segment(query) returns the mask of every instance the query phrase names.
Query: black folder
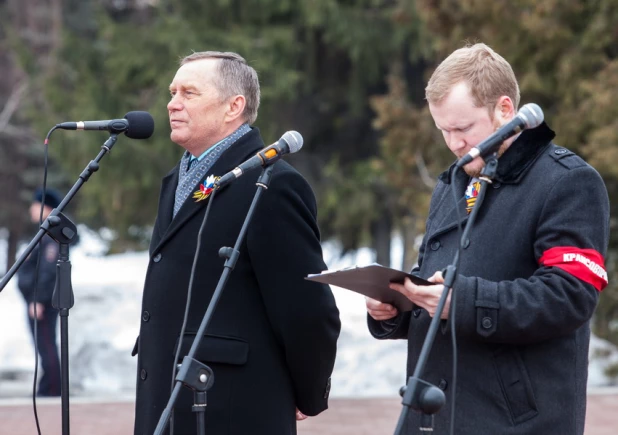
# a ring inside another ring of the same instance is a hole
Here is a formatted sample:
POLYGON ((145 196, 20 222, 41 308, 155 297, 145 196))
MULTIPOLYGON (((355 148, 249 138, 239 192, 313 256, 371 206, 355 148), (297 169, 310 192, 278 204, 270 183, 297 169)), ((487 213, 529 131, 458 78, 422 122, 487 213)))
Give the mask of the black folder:
POLYGON ((365 266, 355 266, 338 270, 329 271, 325 271, 319 274, 311 274, 305 278, 309 280, 341 287, 350 290, 379 301, 393 305, 401 312, 410 311, 414 308, 414 304, 410 300, 400 293, 389 288, 389 283, 393 282, 402 284, 407 276, 413 283, 419 285, 434 285, 423 279, 405 272, 375 264, 365 266))

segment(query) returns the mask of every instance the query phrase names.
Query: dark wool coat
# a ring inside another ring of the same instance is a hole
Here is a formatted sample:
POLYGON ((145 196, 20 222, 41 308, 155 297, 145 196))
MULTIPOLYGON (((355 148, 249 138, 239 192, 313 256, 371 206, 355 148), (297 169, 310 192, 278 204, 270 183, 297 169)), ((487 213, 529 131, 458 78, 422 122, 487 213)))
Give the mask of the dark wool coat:
MULTIPOLYGON (((236 265, 225 288, 196 358, 209 366, 214 372, 214 385, 207 396, 206 433, 214 435, 296 435, 295 408, 312 417, 326 409, 340 326, 338 311, 330 287, 306 281, 305 275, 325 270, 316 221, 316 204, 311 188, 301 175, 285 161, 275 163, 269 190, 264 192, 251 222, 236 265)), ((209 199, 197 203, 190 195, 173 220, 172 211, 179 170, 178 165, 163 181, 158 213, 150 249, 150 261, 144 287, 140 334, 135 348, 139 350, 137 385, 135 435, 152 435, 170 395, 173 358, 179 337, 198 232, 209 199)), ((256 190, 256 183, 260 170, 247 173, 216 193, 202 238, 202 245, 196 271, 189 318, 180 359, 187 353, 221 275, 225 261, 217 255, 221 247, 233 247, 256 190)), ((223 153, 208 174, 221 176, 255 154, 265 145, 255 127, 223 153)), ((196 434, 196 417, 191 411, 193 392, 184 387, 175 412, 175 435, 196 434)))
MULTIPOLYGON (((454 289, 458 356, 455 434, 462 435, 554 434, 559 435, 583 434, 584 429, 590 322, 600 292, 593 285, 556 266, 540 265, 540 258, 551 248, 592 249, 605 256, 609 234, 609 207, 606 189, 598 173, 575 154, 551 143, 554 133, 543 123, 539 128, 524 132, 500 159, 497 177, 490 187, 462 254, 454 289)), ((433 195, 418 264, 412 272, 426 278, 452 263, 459 240, 457 221, 451 189, 455 189, 464 221, 468 220, 463 195, 470 178, 461 170, 453 186, 449 182, 451 169, 441 176, 433 195)), ((435 434, 448 434, 452 401, 451 391, 453 358, 450 331, 444 329, 437 334, 423 378, 446 391, 447 403, 435 417, 435 434)), ((413 373, 431 318, 425 310, 417 308, 390 320, 395 327, 369 318, 370 331, 378 338, 408 338, 408 377, 413 373)), ((411 410, 405 434, 418 434, 419 414, 411 410)))
POLYGON ((31 253, 17 272, 18 280, 18 287, 27 302, 34 302, 34 296, 36 272, 36 265, 40 249, 41 251, 41 258, 39 268, 39 275, 37 285, 37 290, 36 301, 43 304, 47 307, 52 308, 52 298, 55 287, 57 262, 59 249, 57 242, 53 240, 50 236, 45 235, 31 253))

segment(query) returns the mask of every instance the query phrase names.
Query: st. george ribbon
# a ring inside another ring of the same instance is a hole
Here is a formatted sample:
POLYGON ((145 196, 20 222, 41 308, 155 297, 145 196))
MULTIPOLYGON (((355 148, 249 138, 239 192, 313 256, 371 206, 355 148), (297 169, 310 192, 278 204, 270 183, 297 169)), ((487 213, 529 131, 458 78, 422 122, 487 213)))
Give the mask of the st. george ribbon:
POLYGON ((288 131, 275 143, 261 150, 254 156, 249 159, 221 177, 215 184, 216 187, 220 188, 228 184, 241 176, 246 172, 258 167, 267 167, 279 160, 284 155, 290 153, 294 153, 300 150, 303 145, 303 139, 299 132, 293 131, 288 131))
POLYGON ((152 117, 148 112, 142 111, 131 111, 126 114, 123 119, 119 119, 95 121, 64 122, 56 125, 56 128, 71 130, 85 130, 108 131, 113 134, 119 134, 124 132, 127 137, 134 139, 146 139, 150 137, 154 131, 154 121, 152 117))
POLYGON ((479 144, 473 148, 456 163, 456 167, 460 168, 467 164, 479 156, 482 158, 492 153, 507 139, 519 133, 524 130, 538 127, 544 121, 544 115, 542 109, 534 103, 530 103, 523 106, 511 121, 501 127, 495 132, 479 144))

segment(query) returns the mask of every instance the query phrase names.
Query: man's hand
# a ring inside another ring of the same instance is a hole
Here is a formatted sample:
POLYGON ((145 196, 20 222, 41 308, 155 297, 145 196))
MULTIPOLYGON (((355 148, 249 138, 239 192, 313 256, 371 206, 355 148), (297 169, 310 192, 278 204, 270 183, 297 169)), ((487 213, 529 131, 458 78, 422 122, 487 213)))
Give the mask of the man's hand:
POLYGON ((388 320, 398 315, 398 310, 393 306, 389 304, 380 302, 376 300, 366 297, 366 305, 368 313, 372 318, 378 321, 388 320))
MULTIPOLYGON (((413 284, 409 278, 406 278, 404 284, 391 283, 390 288, 401 293, 416 305, 426 310, 432 318, 435 316, 439 300, 442 294, 444 279, 441 272, 437 271, 428 281, 437 284, 430 286, 420 286, 413 284)), ((451 297, 449 293, 440 319, 447 319, 449 313, 451 297)))
POLYGON ((306 419, 309 417, 305 415, 297 408, 296 409, 296 419, 297 421, 301 421, 306 419))
MULTIPOLYGON (((39 303, 36 303, 36 320, 42 320, 44 317, 44 313, 45 309, 43 304, 39 303)), ((30 318, 34 319, 35 318, 35 314, 34 309, 35 305, 34 301, 29 304, 29 314, 30 318)))

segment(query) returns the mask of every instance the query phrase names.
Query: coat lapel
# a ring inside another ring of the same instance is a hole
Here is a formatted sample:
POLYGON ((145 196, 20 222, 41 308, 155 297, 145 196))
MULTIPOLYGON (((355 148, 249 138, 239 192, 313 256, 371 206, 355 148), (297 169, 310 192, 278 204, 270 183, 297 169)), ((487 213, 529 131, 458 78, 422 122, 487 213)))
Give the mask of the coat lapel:
MULTIPOLYGON (((437 221, 431 234, 432 237, 452 230, 456 228, 458 224, 458 216, 462 218, 461 222, 462 226, 466 223, 468 216, 466 209, 465 190, 469 181, 469 177, 463 170, 459 170, 455 178, 453 187, 449 184, 444 191, 444 196, 441 201, 445 204, 447 212, 445 212, 441 221, 437 221), (457 204, 454 204, 453 193, 452 195, 451 189, 455 190, 458 199, 457 204), (456 206, 459 210, 459 215, 457 212, 456 206)), ((448 173, 450 176, 450 171, 448 173)))
POLYGON ((158 223, 157 227, 159 235, 159 238, 162 238, 167 230, 173 218, 173 207, 175 199, 175 192, 179 176, 179 164, 174 169, 163 178, 162 183, 158 212, 158 223))
MULTIPOLYGON (((173 172, 164 179, 163 183, 159 214, 162 223, 167 220, 170 225, 160 227, 162 233, 160 241, 152 252, 158 252, 163 245, 181 229, 185 223, 193 217, 209 203, 211 197, 198 202, 190 195, 182 205, 176 216, 172 218, 175 193, 178 182, 179 164, 173 172), (167 198, 164 205, 163 197, 167 198), (167 207, 163 211, 161 207, 167 207)), ((252 131, 248 132, 222 154, 209 171, 205 177, 210 175, 221 176, 233 169, 252 155, 258 152, 264 145, 257 128, 252 128, 252 131)), ((202 180, 194 186, 194 191, 198 190, 202 180)), ((220 195, 226 192, 224 188, 215 195, 220 195)))

